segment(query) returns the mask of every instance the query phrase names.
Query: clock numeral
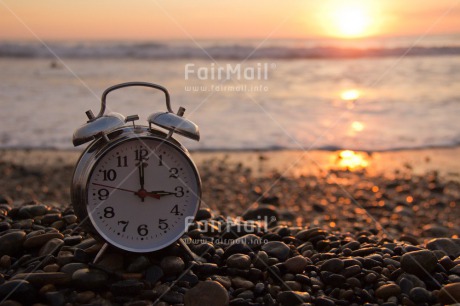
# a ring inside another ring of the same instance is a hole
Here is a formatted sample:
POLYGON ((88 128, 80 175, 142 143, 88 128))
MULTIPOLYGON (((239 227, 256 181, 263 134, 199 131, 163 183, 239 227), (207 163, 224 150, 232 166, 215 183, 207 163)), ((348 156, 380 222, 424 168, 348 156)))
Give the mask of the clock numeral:
POLYGON ((179 177, 178 172, 179 174, 179 170, 176 168, 172 168, 169 170, 170 174, 169 177, 172 178, 177 178, 179 177))
POLYGON ((160 155, 158 156, 159 160, 158 166, 163 166, 163 160, 162 155, 160 155))
POLYGON ((119 224, 123 225, 122 233, 123 232, 125 232, 127 227, 129 223, 129 221, 118 221, 118 225, 121 225, 119 224))
POLYGON ((178 205, 175 205, 171 211, 169 212, 176 215, 180 215, 180 212, 178 210, 178 205))
POLYGON ((116 171, 112 169, 108 169, 110 170, 102 170, 103 176, 103 180, 106 181, 114 181, 116 179, 117 175, 116 171))
POLYGON ((137 149, 139 150, 135 150, 135 157, 136 161, 146 160, 150 159, 146 156, 148 156, 148 151, 145 149, 137 149))
POLYGON ((165 230, 170 226, 166 223, 167 219, 159 219, 159 229, 164 230, 165 230))
POLYGON ((184 195, 184 188, 181 186, 177 186, 175 189, 176 193, 175 194, 176 197, 183 197, 184 195))
POLYGON ((113 218, 115 216, 114 209, 114 208, 109 206, 105 208, 104 209, 104 217, 107 218, 113 218))
POLYGON ((108 198, 109 194, 109 190, 105 189, 99 189, 98 192, 98 199, 102 201, 102 200, 106 200, 108 198))
POLYGON ((117 156, 117 160, 118 162, 117 167, 126 167, 128 166, 127 161, 127 156, 117 156))
POLYGON ((148 229, 146 224, 143 224, 139 225, 139 226, 137 230, 139 235, 142 236, 146 236, 148 233, 148 229))

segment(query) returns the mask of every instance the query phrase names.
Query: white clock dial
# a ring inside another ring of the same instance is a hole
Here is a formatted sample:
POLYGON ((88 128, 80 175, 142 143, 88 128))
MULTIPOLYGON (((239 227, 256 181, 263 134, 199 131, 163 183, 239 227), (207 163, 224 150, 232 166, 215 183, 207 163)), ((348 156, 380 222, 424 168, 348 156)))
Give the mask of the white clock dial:
POLYGON ((104 153, 97 161, 91 173, 86 187, 87 193, 87 207, 88 215, 97 232, 108 242, 122 249, 135 252, 150 252, 166 247, 181 237, 196 214, 200 200, 200 183, 198 174, 194 165, 186 154, 176 146, 163 140, 150 137, 141 137, 124 141, 104 153))

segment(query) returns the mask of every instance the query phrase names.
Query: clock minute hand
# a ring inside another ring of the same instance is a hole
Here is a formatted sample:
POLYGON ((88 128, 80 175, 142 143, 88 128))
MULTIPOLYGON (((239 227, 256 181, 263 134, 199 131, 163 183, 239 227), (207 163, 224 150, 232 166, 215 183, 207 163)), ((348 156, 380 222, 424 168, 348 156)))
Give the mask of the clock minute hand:
POLYGON ((145 179, 144 178, 144 164, 142 159, 141 159, 138 166, 139 174, 140 188, 138 192, 135 194, 138 195, 140 197, 142 202, 144 202, 145 198, 145 192, 146 192, 144 188, 145 179))
POLYGON ((158 199, 160 199, 160 195, 157 195, 153 193, 151 194, 147 193, 144 189, 144 193, 142 194, 142 190, 138 191, 131 190, 118 187, 111 186, 97 183, 91 183, 94 185, 103 187, 110 188, 123 191, 130 192, 136 195, 141 196, 145 193, 148 196, 158 199))
POLYGON ((118 190, 130 192, 134 193, 137 191, 125 189, 123 188, 110 186, 98 183, 91 183, 94 185, 103 187, 110 188, 118 190))

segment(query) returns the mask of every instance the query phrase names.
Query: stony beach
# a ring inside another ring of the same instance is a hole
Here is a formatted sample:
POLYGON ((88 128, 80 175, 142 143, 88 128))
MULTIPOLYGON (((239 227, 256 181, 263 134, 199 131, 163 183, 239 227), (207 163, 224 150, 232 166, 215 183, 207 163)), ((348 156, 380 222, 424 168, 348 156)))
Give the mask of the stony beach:
MULTIPOLYGON (((371 173, 371 169, 352 169, 334 168, 296 176, 284 175, 279 171, 267 171, 262 174, 244 164, 221 157, 199 159, 198 165, 203 183, 203 202, 196 221, 184 239, 199 258, 192 258, 177 244, 152 254, 132 254, 109 248, 99 261, 92 262, 103 244, 80 227, 69 201, 69 184, 73 169, 72 162, 65 156, 32 166, 0 159, 0 305, 301 305, 449 305, 460 301, 460 224, 460 184, 436 172, 415 173, 409 165, 385 175, 371 173)), ((253 157, 260 162, 266 157, 254 152, 253 157)))

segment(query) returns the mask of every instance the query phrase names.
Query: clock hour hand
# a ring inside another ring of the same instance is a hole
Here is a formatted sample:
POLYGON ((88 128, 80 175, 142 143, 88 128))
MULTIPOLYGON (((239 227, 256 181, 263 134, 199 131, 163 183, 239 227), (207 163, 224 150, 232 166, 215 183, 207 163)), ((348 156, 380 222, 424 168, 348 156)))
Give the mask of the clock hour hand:
POLYGON ((176 193, 175 192, 161 191, 152 191, 147 193, 150 195, 151 195, 160 197, 170 195, 176 195, 176 193))

